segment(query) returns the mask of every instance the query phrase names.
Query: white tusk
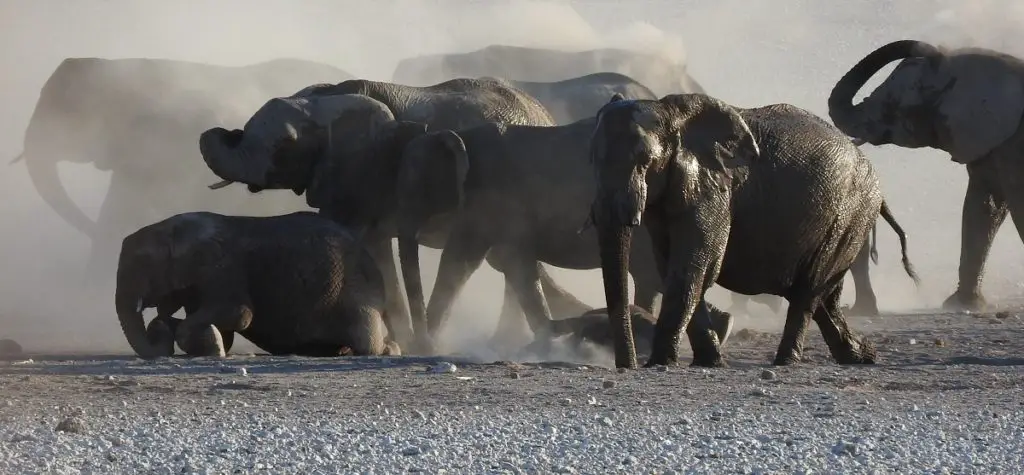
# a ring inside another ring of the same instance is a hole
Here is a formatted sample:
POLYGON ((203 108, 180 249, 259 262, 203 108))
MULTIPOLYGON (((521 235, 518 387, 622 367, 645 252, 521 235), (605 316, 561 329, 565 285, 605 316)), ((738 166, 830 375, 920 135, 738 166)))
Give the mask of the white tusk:
POLYGON ((228 180, 222 180, 222 181, 209 185, 208 184, 208 188, 212 190, 216 190, 225 187, 234 183, 234 181, 228 180))
POLYGON ((141 312, 143 309, 143 299, 140 298, 137 303, 137 307, 136 312, 141 312))

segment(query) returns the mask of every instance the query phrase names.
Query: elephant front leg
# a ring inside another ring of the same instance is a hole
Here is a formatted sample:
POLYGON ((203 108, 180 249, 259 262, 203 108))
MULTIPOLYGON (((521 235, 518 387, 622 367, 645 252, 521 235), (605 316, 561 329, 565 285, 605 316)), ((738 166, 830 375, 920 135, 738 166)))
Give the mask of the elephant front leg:
POLYGON ((500 352, 512 347, 519 346, 528 338, 528 331, 523 312, 510 279, 505 274, 504 283, 504 293, 502 306, 496 330, 489 342, 489 346, 493 349, 500 352))
POLYGON ((869 270, 870 263, 871 245, 870 240, 866 240, 862 248, 856 258, 850 271, 854 281, 856 295, 854 304, 848 311, 849 315, 860 316, 877 316, 879 312, 877 305, 877 300, 871 284, 869 270))
POLYGON ((982 176, 982 171, 971 171, 972 163, 969 167, 969 181, 962 214, 961 252, 959 270, 959 280, 957 290, 943 302, 943 308, 955 310, 979 310, 985 307, 985 300, 982 295, 981 288, 986 260, 996 233, 1003 222, 1007 213, 1007 208, 1001 196, 994 194, 982 176))
MULTIPOLYGON (((481 265, 490 247, 481 235, 464 225, 452 230, 442 252, 436 277, 427 308, 427 340, 435 340, 439 331, 448 318, 452 304, 465 285, 469 278, 481 265)), ((421 344, 433 347, 432 341, 426 341, 421 344)))
POLYGON ((664 227, 660 219, 652 218, 647 220, 657 260, 668 264, 659 266, 659 271, 664 275, 662 307, 656 324, 651 355, 645 367, 678 363, 680 333, 685 327, 694 355, 692 366, 716 367, 725 365, 709 310, 704 303, 704 294, 715 281, 727 241, 729 230, 728 222, 710 232, 700 229, 695 220, 686 220, 669 228, 664 227), (696 311, 696 318, 691 320, 696 311))
POLYGON ((196 312, 188 314, 176 333, 177 342, 184 352, 192 356, 215 356, 224 357, 233 342, 235 332, 243 332, 250 327, 253 317, 250 301, 244 292, 245 284, 236 278, 232 279, 230 275, 225 275, 203 286, 202 296, 216 295, 217 297, 201 299, 202 303, 196 312))
POLYGON ((390 338, 398 342, 400 346, 408 348, 413 347, 414 333, 409 310, 402 296, 393 249, 392 238, 387 238, 370 245, 369 249, 381 272, 385 287, 385 304, 386 316, 384 322, 390 338))

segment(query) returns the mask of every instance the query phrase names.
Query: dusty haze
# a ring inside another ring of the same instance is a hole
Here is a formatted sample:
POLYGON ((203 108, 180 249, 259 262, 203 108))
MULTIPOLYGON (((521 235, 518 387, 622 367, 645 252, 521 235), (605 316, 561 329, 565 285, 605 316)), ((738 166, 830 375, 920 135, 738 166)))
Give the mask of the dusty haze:
MULTIPOLYGON (((43 82, 65 57, 152 57, 241 65, 285 56, 326 62, 361 77, 388 81, 398 60, 414 55, 473 50, 493 43, 571 49, 611 46, 658 52, 687 61, 692 75, 713 95, 740 107, 787 101, 827 117, 826 98, 835 81, 859 58, 883 43, 901 38, 917 38, 952 45, 974 44, 1024 55, 1019 27, 1024 19, 1024 6, 1012 0, 959 2, 951 1, 870 1, 852 2, 723 0, 719 1, 462 2, 450 1, 257 1, 180 2, 4 0, 0 3, 0 63, 3 71, 0 101, 6 108, 0 119, 0 160, 20 153, 23 135, 43 82)), ((42 201, 31 187, 23 163, 3 168, 0 213, 4 230, 0 244, 0 336, 17 338, 26 345, 129 352, 114 316, 113 294, 81 295, 75 282, 85 263, 89 241, 58 218, 42 201)), ((887 226, 880 227, 880 265, 872 267, 872 277, 882 310, 906 310, 939 305, 955 284, 958 259, 960 212, 967 172, 938 151, 865 146, 865 150, 878 169, 889 205, 910 235, 910 254, 924 280, 919 292, 899 268, 898 240, 887 226)), ((452 314, 451 333, 477 338, 492 331, 501 300, 501 278, 485 265, 472 279, 452 314)), ((992 249, 984 291, 993 299, 1021 294, 1024 250, 1008 218, 992 249)), ((109 175, 86 165, 63 164, 60 171, 73 198, 94 218, 105 193, 109 175)), ((604 306, 599 271, 553 271, 556 279, 591 305, 604 306)), ((427 250, 423 271, 428 290, 436 271, 437 251, 427 250)), ((711 299, 727 305, 728 296, 716 288, 711 299)), ((882 79, 882 73, 867 85, 870 89, 882 79)), ((849 278, 845 301, 853 297, 849 278)), ((204 167, 196 150, 196 167, 204 167)))

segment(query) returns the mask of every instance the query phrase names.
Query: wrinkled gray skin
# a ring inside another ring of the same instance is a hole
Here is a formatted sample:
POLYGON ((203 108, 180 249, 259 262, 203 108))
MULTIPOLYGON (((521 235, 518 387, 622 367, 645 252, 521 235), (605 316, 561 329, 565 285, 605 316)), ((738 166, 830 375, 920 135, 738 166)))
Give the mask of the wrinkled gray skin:
MULTIPOLYGON (((857 256, 849 272, 853 277, 856 294, 854 304, 850 307, 843 306, 844 314, 852 316, 875 316, 879 315, 876 296, 871 285, 869 270, 869 260, 877 264, 878 260, 876 226, 872 227, 870 242, 866 242, 857 256)), ((728 310, 733 313, 745 312, 748 302, 752 300, 769 306, 775 314, 780 312, 783 299, 772 295, 764 295, 748 296, 733 293, 732 298, 732 305, 728 310)), ((879 213, 895 232, 903 248, 906 247, 907 236, 903 228, 898 224, 884 200, 879 213)))
MULTIPOLYGON (((568 269, 593 269, 600 266, 596 233, 586 225, 596 188, 588 156, 588 145, 596 119, 589 118, 568 125, 549 127, 489 123, 456 131, 444 130, 423 135, 408 143, 399 169, 397 197, 399 248, 403 276, 417 337, 429 337, 421 342, 426 347, 441 329, 457 296, 484 258, 499 262, 525 313, 531 329, 538 340, 548 340, 547 323, 554 313, 548 306, 535 269, 537 261, 568 269), (448 234, 429 302, 425 307, 417 243, 443 229, 448 234)), ((637 240, 630 270, 636 284, 635 303, 651 312, 660 291, 660 280, 644 236, 637 240)))
MULTIPOLYGON (((408 311, 401 297, 391 240, 398 235, 394 217, 397 171, 402 149, 409 140, 426 132, 424 127, 452 127, 493 121, 519 124, 552 125, 550 114, 535 99, 497 79, 459 79, 424 88, 361 80, 346 81, 337 85, 313 85, 288 98, 271 99, 249 119, 243 130, 210 129, 200 136, 200 150, 209 168, 224 180, 246 183, 251 191, 270 189, 290 189, 297 193, 306 193, 307 204, 340 223, 366 233, 366 240, 381 267, 388 290, 388 314, 398 321, 408 322, 408 311)), ((539 264, 535 264, 547 294, 563 315, 575 315, 590 308, 559 287, 539 264)), ((499 325, 505 334, 523 321, 512 287, 506 283, 505 298, 499 325)), ((420 245, 443 248, 448 231, 443 227, 421 237, 420 245)), ((407 323, 398 338, 404 345, 411 336, 407 323)), ((501 263, 488 260, 501 273, 501 263)))
POLYGON ((557 125, 566 125, 592 116, 615 94, 619 94, 626 99, 658 99, 656 95, 644 85, 623 74, 604 72, 553 82, 510 81, 513 85, 534 97, 550 112, 557 125))
MULTIPOLYGON (((838 364, 875 362, 875 350, 850 331, 839 305, 844 276, 865 243, 883 202, 877 179, 869 162, 844 134, 811 113, 784 103, 752 109, 738 109, 703 94, 668 95, 659 101, 613 101, 599 111, 591 148, 598 183, 593 215, 599 238, 605 295, 613 330, 616 367, 633 368, 637 364, 626 298, 633 230, 642 223, 648 230, 665 289, 648 366, 677 363, 680 332, 685 328, 694 352, 693 366, 724 366, 717 337, 711 326, 703 295, 713 283, 742 294, 774 294, 789 300, 785 329, 774 363, 781 366, 799 361, 807 325, 813 317, 838 364)), ((905 271, 917 280, 903 248, 905 271)))
POLYGON ((281 194, 252 199, 243 192, 217 193, 204 188, 211 178, 209 171, 195 165, 195 137, 207 128, 219 124, 240 123, 269 96, 287 95, 311 83, 343 80, 352 76, 331 66, 302 60, 280 59, 239 67, 231 67, 172 60, 133 58, 125 59, 69 58, 62 61, 43 86, 33 114, 27 127, 22 158, 37 192, 60 217, 93 241, 85 274, 92 283, 112 281, 118 246, 125 235, 140 227, 178 212, 205 210, 244 215, 278 214, 303 208, 300 201, 281 194), (58 175, 56 166, 62 161, 93 164, 97 169, 112 172, 108 189, 96 221, 88 218, 69 196, 58 175))
POLYGON ((829 98, 829 114, 836 126, 850 136, 874 145, 892 144, 909 148, 931 147, 949 153, 952 160, 966 166, 969 181, 962 211, 961 247, 958 288, 943 303, 943 308, 979 310, 987 306, 981 290, 985 263, 994 237, 1009 211, 1020 237, 1024 239, 1024 130, 1021 119, 1024 114, 1024 63, 1018 58, 991 50, 972 48, 945 50, 912 39, 887 44, 868 54, 838 81, 829 98), (885 80, 859 104, 852 104, 853 97, 869 78, 887 64, 902 60, 885 80))
POLYGON ((350 233, 333 222, 308 211, 272 217, 243 217, 197 212, 180 214, 142 228, 124 238, 118 263, 115 307, 126 338, 138 357, 149 358, 173 355, 175 341, 190 356, 224 356, 230 349, 235 331, 260 348, 274 355, 332 356, 398 354, 400 349, 385 337, 384 282, 373 258, 350 233), (159 315, 145 328, 142 309, 155 307, 159 315), (171 316, 183 307, 186 315, 183 320, 171 316))
POLYGON ((621 49, 598 49, 582 51, 570 51, 502 45, 492 45, 472 52, 418 56, 401 60, 398 64, 392 78, 392 82, 414 85, 432 84, 454 78, 487 76, 500 77, 518 81, 551 82, 567 80, 590 74, 607 72, 624 74, 649 88, 658 97, 668 94, 685 93, 704 93, 704 89, 688 74, 686 66, 660 56, 621 49))
MULTIPOLYGON (((578 348, 585 342, 595 344, 613 352, 613 337, 607 307, 588 311, 580 316, 551 321, 551 334, 556 337, 569 334, 569 340, 574 348, 578 348)), ((651 312, 635 305, 629 305, 629 310, 637 355, 650 355, 652 339, 657 319, 651 312)), ((712 317, 713 321, 727 324, 718 334, 727 336, 720 341, 723 346, 731 330, 732 318, 729 313, 721 310, 708 302, 708 310, 712 317)))

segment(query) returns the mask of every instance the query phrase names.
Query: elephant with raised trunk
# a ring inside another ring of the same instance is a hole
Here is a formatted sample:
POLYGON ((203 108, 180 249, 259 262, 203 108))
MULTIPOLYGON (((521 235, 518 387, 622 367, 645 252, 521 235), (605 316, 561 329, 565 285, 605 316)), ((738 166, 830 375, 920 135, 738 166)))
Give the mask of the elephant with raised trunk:
POLYGON ((655 99, 659 98, 652 91, 642 84, 623 74, 604 72, 553 82, 545 82, 510 80, 513 85, 534 97, 549 111, 557 125, 565 125, 593 116, 613 95, 618 94, 626 99, 655 99))
POLYGON ((391 81, 409 85, 431 84, 454 78, 492 76, 517 81, 556 82, 596 73, 618 73, 626 75, 649 88, 658 97, 668 94, 685 93, 704 93, 704 89, 690 76, 685 65, 659 55, 628 50, 608 48, 578 51, 571 51, 504 45, 491 45, 471 52, 428 55, 400 60, 391 81))
POLYGON ((374 260, 358 240, 344 228, 312 212, 299 212, 273 217, 238 217, 205 212, 179 214, 142 228, 124 238, 118 263, 115 307, 126 338, 138 357, 149 358, 173 355, 175 342, 190 356, 223 356, 229 351, 236 332, 269 353, 277 355, 326 356, 400 354, 387 319, 384 315, 384 282, 374 260), (158 316, 145 327, 142 309, 156 307, 158 316), (183 320, 171 316, 183 307, 186 313, 183 320))
POLYGON ((203 188, 210 179, 209 171, 195 165, 195 137, 207 128, 219 124, 240 123, 268 97, 290 94, 312 83, 343 80, 352 76, 332 66, 303 60, 281 59, 237 67, 232 67, 173 60, 134 58, 123 59, 69 58, 62 61, 43 86, 26 131, 22 158, 37 192, 60 217, 91 240, 92 245, 86 269, 90 282, 111 282, 120 239, 137 228, 175 213, 200 210, 246 215, 274 214, 301 209, 301 202, 282 194, 248 200, 244 192, 217 194, 203 188), (109 187, 96 220, 90 219, 70 198, 58 175, 57 164, 62 161, 93 164, 98 170, 111 171, 109 187))
POLYGON ((943 302, 943 308, 978 310, 987 306, 981 290, 985 263, 995 235, 1009 212, 1020 236, 1024 240, 1024 128, 1021 120, 1024 115, 1024 61, 1009 55, 981 48, 942 49, 920 41, 902 40, 884 45, 867 55, 840 79, 831 92, 828 103, 830 116, 837 127, 859 141, 877 145, 890 144, 910 148, 932 147, 949 153, 953 161, 965 165, 968 173, 968 185, 962 212, 961 248, 957 289, 943 302), (859 104, 853 104, 853 97, 872 75, 893 61, 901 61, 884 81, 859 104))
MULTIPOLYGON (((871 164, 843 133, 811 113, 785 103, 743 110, 703 94, 669 95, 658 101, 612 101, 599 111, 590 150, 597 179, 597 197, 592 210, 599 241, 604 288, 613 333, 616 366, 630 368, 637 365, 630 319, 627 314, 627 275, 634 231, 641 224, 647 229, 665 290, 647 366, 677 363, 680 333, 685 327, 694 353, 693 366, 720 366, 725 365, 704 297, 712 283, 742 294, 771 294, 785 297, 789 303, 783 336, 774 363, 781 366, 799 361, 807 325, 813 317, 838 364, 875 362, 875 350, 850 331, 839 305, 844 277, 866 241, 884 201, 871 164)), ((904 269, 917 281, 903 245, 904 269)))
MULTIPOLYGON (((534 98, 498 79, 458 79, 423 88, 360 80, 311 86, 291 97, 271 99, 249 119, 243 130, 210 129, 200 136, 200 150, 210 170, 223 179, 247 184, 250 190, 287 189, 306 194, 307 203, 338 222, 366 233, 367 243, 378 260, 388 288, 388 314, 407 322, 408 314, 399 285, 391 240, 398 235, 393 214, 398 166, 402 149, 409 140, 424 133, 426 127, 455 127, 490 122, 542 125, 552 125, 551 116, 534 98)), ((564 315, 575 315, 590 308, 560 288, 537 263, 545 292, 564 315)), ((507 282, 500 326, 505 329, 523 326, 513 288, 507 282)), ((444 244, 447 231, 442 227, 434 234, 422 236, 421 245, 440 249, 444 244)), ((398 336, 403 343, 407 335, 398 336)))

